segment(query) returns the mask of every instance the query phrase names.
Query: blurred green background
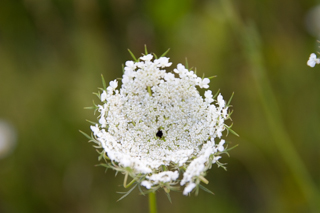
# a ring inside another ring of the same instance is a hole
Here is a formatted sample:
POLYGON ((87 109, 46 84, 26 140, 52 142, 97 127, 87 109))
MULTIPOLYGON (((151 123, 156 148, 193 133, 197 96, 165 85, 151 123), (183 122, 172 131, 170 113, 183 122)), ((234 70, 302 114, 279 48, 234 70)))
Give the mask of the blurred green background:
POLYGON ((122 75, 121 65, 127 60, 131 60, 128 48, 138 57, 143 52, 145 43, 149 51, 160 55, 170 47, 169 57, 175 65, 188 59, 189 67, 196 67, 199 74, 207 76, 218 75, 209 84, 214 93, 219 89, 227 100, 234 91, 233 106, 233 128, 241 137, 228 136, 227 140, 230 145, 240 144, 220 161, 227 163, 228 172, 213 165, 206 178, 210 181, 208 188, 216 194, 211 195, 203 191, 197 196, 184 197, 180 192, 171 192, 172 205, 161 190, 157 194, 159 212, 319 212, 320 192, 320 94, 320 65, 313 68, 307 67, 306 62, 310 54, 320 50, 316 41, 320 34, 319 1, 284 1, 250 0, 239 1, 219 0, 161 0, 147 1, 139 0, 0 0, 0 139, 3 137, 0 154, 0 213, 41 212, 148 212, 148 197, 140 195, 137 189, 122 201, 116 202, 120 195, 116 191, 124 191, 122 186, 123 174, 114 178, 115 173, 111 170, 105 173, 103 167, 96 167, 98 154, 84 136, 79 133, 79 129, 89 133, 89 124, 85 119, 96 120, 93 111, 82 108, 92 105, 92 100, 99 101, 93 94, 101 84, 101 73, 108 82, 122 75))

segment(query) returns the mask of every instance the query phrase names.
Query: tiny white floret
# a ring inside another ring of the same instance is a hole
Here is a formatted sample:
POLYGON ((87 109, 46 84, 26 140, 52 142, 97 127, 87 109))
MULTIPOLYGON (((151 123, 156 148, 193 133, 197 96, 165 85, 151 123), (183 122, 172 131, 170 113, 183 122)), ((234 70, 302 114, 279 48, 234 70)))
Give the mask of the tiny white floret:
POLYGON ((320 63, 320 59, 316 57, 316 54, 314 53, 313 52, 310 56, 308 62, 307 60, 307 65, 311 67, 314 67, 315 65, 320 63))
POLYGON ((221 152, 224 151, 224 146, 223 146, 225 142, 225 140, 221 140, 219 144, 218 145, 217 149, 221 152))
POLYGON ((196 186, 196 184, 191 182, 191 183, 188 184, 185 188, 183 192, 183 195, 188 195, 196 186))
POLYGON ((154 57, 150 54, 146 54, 148 55, 145 55, 139 58, 142 60, 145 61, 152 61, 150 60, 154 57))

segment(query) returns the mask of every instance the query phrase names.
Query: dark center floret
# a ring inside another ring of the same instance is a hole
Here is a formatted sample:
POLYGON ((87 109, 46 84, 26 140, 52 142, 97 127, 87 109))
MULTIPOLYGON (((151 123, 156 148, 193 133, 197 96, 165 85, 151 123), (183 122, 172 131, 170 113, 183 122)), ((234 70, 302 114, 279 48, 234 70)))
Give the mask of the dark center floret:
POLYGON ((161 130, 158 130, 157 134, 156 132, 156 136, 160 138, 161 139, 163 135, 163 132, 161 130))

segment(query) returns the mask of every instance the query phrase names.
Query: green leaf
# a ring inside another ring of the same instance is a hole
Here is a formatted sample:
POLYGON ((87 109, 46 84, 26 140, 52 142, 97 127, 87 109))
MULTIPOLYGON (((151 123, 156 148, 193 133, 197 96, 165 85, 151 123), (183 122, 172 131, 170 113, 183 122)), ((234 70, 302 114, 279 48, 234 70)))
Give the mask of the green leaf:
POLYGON ((234 95, 234 92, 233 92, 227 104, 227 106, 229 106, 234 95))
POLYGON ((90 106, 92 107, 84 107, 84 109, 96 109, 96 107, 94 106, 90 106))
POLYGON ((187 70, 188 68, 188 61, 186 57, 185 59, 185 66, 187 70))
POLYGON ((155 59, 158 59, 157 55, 155 53, 151 53, 154 55, 155 59))
MULTIPOLYGON (((93 145, 94 148, 98 149, 102 148, 101 144, 97 145, 93 145)), ((96 143, 97 142, 91 141, 92 142, 96 143)), ((89 142, 90 142, 90 141, 89 140, 89 142)))
POLYGON ((145 51, 145 55, 148 55, 147 46, 145 43, 144 47, 145 51))
POLYGON ((226 126, 228 131, 233 134, 237 136, 238 137, 239 137, 239 133, 238 135, 233 129, 232 131, 231 127, 226 126))
POLYGON ((106 83, 102 74, 101 73, 102 82, 104 90, 106 90, 106 83))
POLYGON ((227 165, 225 164, 220 163, 222 162, 216 161, 216 163, 218 166, 218 168, 221 167, 226 171, 227 171, 227 168, 223 165, 227 165))
POLYGON ((139 62, 138 61, 134 55, 130 50, 129 48, 128 50, 131 56, 134 60, 135 62, 139 62))
POLYGON ((170 47, 168 50, 163 53, 160 57, 164 57, 170 50, 170 47))
POLYGON ((104 154, 103 151, 101 152, 100 153, 97 149, 97 151, 100 155, 98 157, 98 161, 99 161, 104 158, 104 154))
POLYGON ((172 202, 171 198, 170 193, 166 193, 168 199, 171 204, 172 202))
MULTIPOLYGON (((97 93, 93 92, 94 96, 95 94, 100 100, 100 92, 97 93)), ((100 88, 98 89, 105 90, 101 88, 100 88)))
POLYGON ((194 189, 195 191, 195 195, 198 196, 199 192, 199 188, 200 184, 198 183, 196 188, 194 189))
POLYGON ((123 194, 123 193, 125 194, 116 201, 118 201, 122 200, 124 198, 129 195, 138 184, 136 184, 136 185, 132 187, 129 191, 125 192, 118 192, 116 193, 123 194))
POLYGON ((239 146, 238 145, 238 144, 234 146, 223 151, 227 152, 239 146))
POLYGON ((106 168, 109 169, 111 167, 109 165, 102 163, 95 165, 97 166, 101 166, 106 168))
POLYGON ((208 77, 208 79, 212 79, 218 77, 216 75, 214 76, 208 77))
POLYGON ((141 195, 145 196, 145 194, 140 185, 141 184, 137 184, 138 186, 139 192, 140 190, 141 195))
POLYGON ((231 119, 232 121, 231 116, 232 115, 234 111, 232 110, 230 111, 229 112, 227 116, 227 119, 231 119))
POLYGON ((85 119, 87 120, 86 121, 94 125, 98 123, 85 119))
POLYGON ((213 99, 215 99, 219 93, 220 92, 220 88, 215 95, 214 94, 213 99))
POLYGON ((206 192, 211 194, 214 195, 214 193, 205 187, 203 185, 199 184, 200 189, 201 189, 206 192))
POLYGON ((84 132, 80 130, 78 131, 81 133, 90 140, 92 139, 91 136, 90 136, 84 132))

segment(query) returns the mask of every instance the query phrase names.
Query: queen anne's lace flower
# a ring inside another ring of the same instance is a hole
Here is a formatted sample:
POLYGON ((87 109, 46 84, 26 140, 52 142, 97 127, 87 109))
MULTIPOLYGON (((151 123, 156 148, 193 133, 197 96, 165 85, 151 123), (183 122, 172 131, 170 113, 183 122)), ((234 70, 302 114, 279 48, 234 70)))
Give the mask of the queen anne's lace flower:
POLYGON ((312 53, 310 56, 308 62, 307 60, 307 65, 311 67, 313 67, 317 64, 320 64, 320 59, 316 57, 316 54, 312 53))
POLYGON ((220 93, 215 100, 210 89, 204 92, 203 98, 196 87, 208 89, 210 80, 206 78, 201 79, 193 71, 189 71, 184 65, 178 64, 171 74, 164 69, 172 64, 167 57, 161 57, 153 60, 153 55, 147 54, 134 61, 127 61, 125 65, 121 88, 117 89, 119 81, 115 80, 110 82, 108 87, 104 89, 99 96, 102 104, 97 106, 100 115, 98 124, 91 126, 94 141, 101 145, 104 151, 108 166, 131 176, 137 182, 148 189, 153 190, 163 187, 168 191, 174 185, 185 186, 183 194, 187 195, 203 180, 207 170, 215 163, 222 166, 219 162, 220 154, 226 152, 224 145, 225 141, 221 139, 222 133, 227 127, 224 122, 229 119, 228 106, 220 93))

